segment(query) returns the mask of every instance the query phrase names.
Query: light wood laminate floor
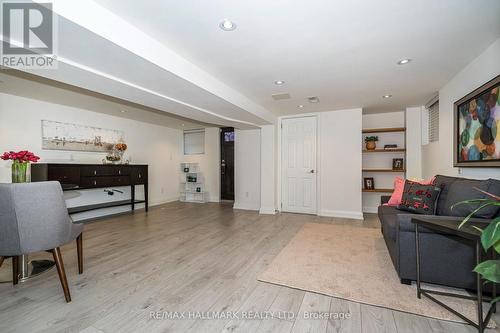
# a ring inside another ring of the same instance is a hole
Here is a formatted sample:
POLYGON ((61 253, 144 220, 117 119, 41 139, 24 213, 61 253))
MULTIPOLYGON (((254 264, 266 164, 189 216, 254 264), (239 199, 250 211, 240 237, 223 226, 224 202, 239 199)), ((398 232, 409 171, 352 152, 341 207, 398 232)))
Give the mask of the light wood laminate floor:
MULTIPOLYGON (((342 219, 293 214, 263 215, 251 211, 233 210, 229 204, 192 204, 175 202, 154 207, 147 214, 140 210, 132 215, 122 215, 86 225, 84 236, 85 271, 83 275, 77 275, 76 250, 74 243, 63 247, 63 256, 73 301, 66 305, 55 269, 19 285, 0 284, 0 332, 149 332, 364 332, 368 333, 385 332, 476 332, 470 326, 431 319, 256 281, 257 277, 306 222, 349 224, 359 227, 378 228, 379 223, 375 215, 369 215, 364 222, 342 219), (208 320, 196 316, 220 312, 239 316, 259 313, 272 310, 281 318, 259 319, 224 318, 208 320), (289 314, 306 313, 349 313, 350 319, 311 319, 289 314), (196 318, 160 319, 151 318, 152 312, 164 314, 192 316, 196 318)), ((0 270, 11 269, 9 259, 0 270)))

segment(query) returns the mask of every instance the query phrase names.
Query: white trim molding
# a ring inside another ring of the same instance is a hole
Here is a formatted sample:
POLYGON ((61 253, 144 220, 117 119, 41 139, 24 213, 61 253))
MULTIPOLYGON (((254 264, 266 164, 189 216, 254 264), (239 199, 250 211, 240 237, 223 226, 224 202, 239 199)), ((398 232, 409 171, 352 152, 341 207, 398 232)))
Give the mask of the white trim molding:
POLYGON ((233 209, 246 210, 256 211, 260 211, 260 207, 257 205, 250 204, 246 203, 234 203, 233 208, 233 209))
POLYGON ((345 218, 349 219, 364 220, 364 217, 362 212, 350 211, 330 210, 320 210, 318 216, 330 217, 345 218))
POLYGON ((275 215, 276 213, 276 209, 273 207, 261 207, 259 211, 259 215, 260 214, 275 215))

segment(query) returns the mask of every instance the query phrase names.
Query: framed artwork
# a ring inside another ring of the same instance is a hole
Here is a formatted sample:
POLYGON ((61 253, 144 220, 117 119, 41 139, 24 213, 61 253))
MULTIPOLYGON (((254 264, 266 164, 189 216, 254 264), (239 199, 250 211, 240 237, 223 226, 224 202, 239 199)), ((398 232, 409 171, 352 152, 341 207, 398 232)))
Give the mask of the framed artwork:
POLYGON ((403 170, 404 168, 404 159, 402 158, 394 158, 392 161, 392 169, 395 170, 403 170))
POLYGON ((372 177, 365 177, 364 180, 364 188, 368 190, 373 190, 375 188, 374 185, 374 178, 372 177))
POLYGON ((500 167, 500 97, 499 93, 500 83, 500 76, 498 76, 454 103, 454 167, 500 167))
POLYGON ((90 152, 109 152, 118 141, 123 140, 123 132, 121 131, 88 126, 83 125, 46 120, 41 120, 42 130, 42 149, 47 150, 87 151, 90 152))

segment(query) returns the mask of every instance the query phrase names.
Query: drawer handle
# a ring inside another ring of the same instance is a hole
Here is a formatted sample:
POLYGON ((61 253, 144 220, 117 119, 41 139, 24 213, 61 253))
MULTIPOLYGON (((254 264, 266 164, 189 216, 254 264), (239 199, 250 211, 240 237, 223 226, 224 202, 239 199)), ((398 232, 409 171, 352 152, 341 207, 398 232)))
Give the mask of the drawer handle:
POLYGON ((94 181, 94 185, 97 185, 97 181, 95 179, 94 181))
POLYGON ((94 169, 94 175, 98 174, 97 173, 96 169, 95 171, 94 169))
POLYGON ((121 175, 121 170, 118 170, 118 174, 121 175))
POLYGON ((141 178, 141 174, 137 175, 140 177, 138 178, 141 178))

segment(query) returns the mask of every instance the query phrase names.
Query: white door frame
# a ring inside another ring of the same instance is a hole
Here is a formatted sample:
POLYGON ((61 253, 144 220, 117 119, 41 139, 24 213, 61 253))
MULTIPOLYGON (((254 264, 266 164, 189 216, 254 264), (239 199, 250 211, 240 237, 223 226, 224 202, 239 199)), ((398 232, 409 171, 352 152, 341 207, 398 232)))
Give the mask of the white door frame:
POLYGON ((282 162, 283 158, 282 139, 282 124, 284 119, 289 119, 309 117, 314 117, 316 120, 316 137, 316 199, 316 215, 319 215, 321 198, 320 193, 321 176, 322 172, 320 163, 320 139, 321 131, 318 120, 320 115, 317 113, 305 113, 303 114, 299 114, 287 116, 282 116, 278 118, 277 129, 277 176, 277 208, 278 212, 282 212, 282 188, 283 178, 282 162))

